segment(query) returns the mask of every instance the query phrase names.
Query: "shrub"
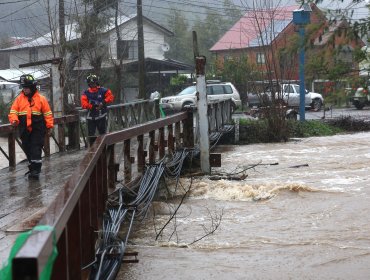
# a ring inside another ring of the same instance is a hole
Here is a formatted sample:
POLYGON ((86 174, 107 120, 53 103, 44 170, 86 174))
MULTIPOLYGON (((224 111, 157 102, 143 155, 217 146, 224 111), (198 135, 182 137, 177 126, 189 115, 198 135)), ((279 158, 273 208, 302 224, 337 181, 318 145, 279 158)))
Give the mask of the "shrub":
POLYGON ((303 122, 293 121, 287 121, 287 131, 283 134, 287 137, 283 138, 280 133, 278 136, 274 135, 274 131, 271 131, 269 121, 265 119, 258 120, 244 119, 240 119, 240 142, 244 144, 259 143, 266 143, 286 141, 290 138, 294 137, 298 137, 327 136, 334 135, 343 131, 344 129, 340 127, 335 126, 331 124, 316 120, 311 120, 303 122))

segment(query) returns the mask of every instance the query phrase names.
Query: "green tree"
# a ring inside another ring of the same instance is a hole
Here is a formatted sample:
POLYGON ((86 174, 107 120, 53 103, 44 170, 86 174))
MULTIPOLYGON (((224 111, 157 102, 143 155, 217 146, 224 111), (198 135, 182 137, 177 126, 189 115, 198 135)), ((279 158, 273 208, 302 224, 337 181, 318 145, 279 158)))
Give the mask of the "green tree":
POLYGON ((190 64, 194 63, 194 59, 192 41, 192 32, 193 30, 197 32, 199 54, 207 56, 207 69, 212 71, 212 56, 209 50, 230 27, 241 17, 242 13, 230 0, 224 0, 223 5, 217 8, 205 7, 206 14, 205 18, 197 16, 195 19, 194 25, 190 26, 184 15, 179 10, 173 9, 168 20, 168 24, 174 33, 174 37, 169 38, 170 50, 167 54, 167 57, 183 61, 190 64))
POLYGON ((79 41, 68 47, 71 48, 77 48, 85 50, 84 52, 95 72, 99 74, 101 71, 101 65, 104 58, 107 58, 108 50, 102 34, 106 27, 110 22, 109 12, 116 7, 118 0, 107 0, 103 1, 97 0, 82 0, 82 2, 85 6, 85 13, 76 17, 78 24, 77 31, 81 33, 81 37, 79 41))
POLYGON ((171 26, 174 36, 168 39, 170 47, 170 50, 166 53, 166 57, 192 64, 194 60, 193 55, 192 42, 191 33, 189 30, 189 26, 187 21, 184 15, 179 10, 173 9, 168 20, 168 25, 171 26))

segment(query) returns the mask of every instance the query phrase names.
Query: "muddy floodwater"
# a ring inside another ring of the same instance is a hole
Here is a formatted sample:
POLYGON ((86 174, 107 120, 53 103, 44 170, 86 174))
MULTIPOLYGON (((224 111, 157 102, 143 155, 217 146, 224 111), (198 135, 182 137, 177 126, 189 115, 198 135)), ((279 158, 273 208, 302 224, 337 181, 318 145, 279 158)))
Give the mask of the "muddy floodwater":
MULTIPOLYGON (((235 173, 249 175, 243 181, 211 180, 207 177, 194 177, 188 198, 184 201, 174 218, 156 240, 156 236, 180 202, 181 196, 165 202, 163 198, 153 203, 153 210, 144 222, 136 224, 130 239, 129 251, 138 251, 139 264, 124 264, 117 279, 148 279, 152 280, 161 279, 348 279, 370 279, 370 133, 353 134, 300 139, 286 143, 219 147, 222 154, 222 168, 212 168, 213 173, 235 173), (253 168, 246 169, 255 164, 260 164, 253 168), (208 234, 217 227, 213 234, 208 234)), ((185 191, 189 188, 190 180, 184 178, 176 189, 185 191)), ((173 190, 173 185, 167 188, 173 190)))

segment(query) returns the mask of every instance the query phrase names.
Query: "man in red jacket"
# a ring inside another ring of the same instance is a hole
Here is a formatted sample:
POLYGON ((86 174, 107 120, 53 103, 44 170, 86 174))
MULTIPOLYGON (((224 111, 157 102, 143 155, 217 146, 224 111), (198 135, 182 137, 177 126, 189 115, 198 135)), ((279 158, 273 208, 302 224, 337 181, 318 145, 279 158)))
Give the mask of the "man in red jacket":
POLYGON ((54 125, 54 119, 47 99, 39 93, 36 86, 37 82, 32 75, 22 75, 20 78, 20 83, 23 89, 19 95, 14 101, 12 105, 8 116, 10 124, 15 127, 18 127, 23 149, 27 157, 29 164, 29 172, 27 172, 29 178, 34 179, 38 179, 41 171, 42 162, 41 158, 42 154, 42 150, 44 143, 44 138, 47 131, 50 136, 54 125))
POLYGON ((86 81, 88 85, 88 89, 83 92, 81 96, 81 105, 83 109, 88 109, 87 122, 88 134, 90 147, 93 144, 96 138, 95 133, 97 128, 99 135, 106 134, 107 108, 107 104, 112 103, 114 99, 114 97, 110 89, 99 86, 99 79, 97 75, 91 74, 87 76, 86 81))

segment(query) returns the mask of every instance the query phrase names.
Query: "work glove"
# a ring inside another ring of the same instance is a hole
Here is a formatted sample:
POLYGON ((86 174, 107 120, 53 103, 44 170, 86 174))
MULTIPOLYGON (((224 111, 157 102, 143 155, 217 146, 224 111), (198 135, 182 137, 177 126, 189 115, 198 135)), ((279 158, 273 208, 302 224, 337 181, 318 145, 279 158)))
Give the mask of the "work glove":
POLYGON ((92 111, 96 111, 97 109, 97 105, 92 103, 91 102, 92 108, 91 109, 92 111))
POLYGON ((104 107, 103 103, 101 103, 97 105, 97 110, 100 110, 104 107))
POLYGON ((13 127, 17 127, 17 120, 16 122, 15 120, 11 122, 11 124, 13 127))
POLYGON ((48 128, 47 130, 47 134, 49 137, 52 136, 53 128, 48 128))

